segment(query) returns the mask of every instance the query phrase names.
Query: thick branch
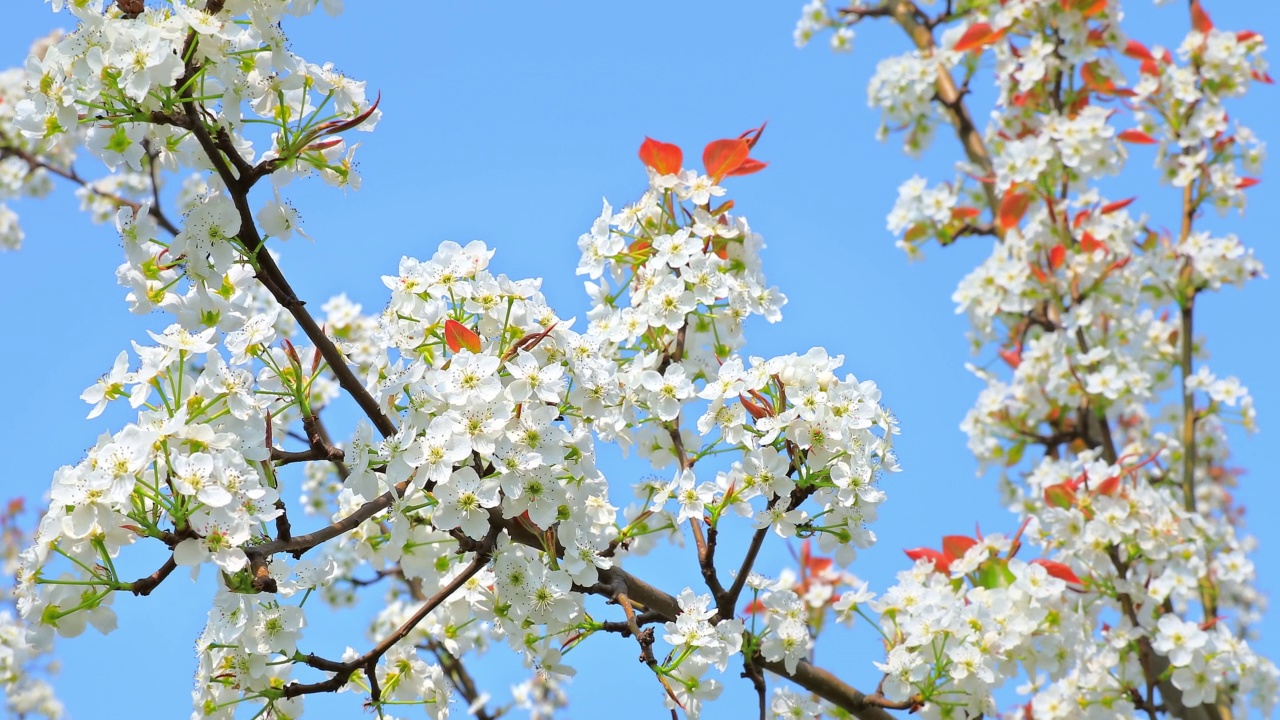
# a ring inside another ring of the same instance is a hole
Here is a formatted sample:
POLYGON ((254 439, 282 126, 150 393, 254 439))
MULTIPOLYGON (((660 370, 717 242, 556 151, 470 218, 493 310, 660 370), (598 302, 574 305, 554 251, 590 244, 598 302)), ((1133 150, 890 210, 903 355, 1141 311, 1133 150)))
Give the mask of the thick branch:
MULTIPOLYGON (((966 105, 963 100, 963 95, 947 68, 939 67, 935 87, 938 100, 952 124, 969 160, 981 169, 985 178, 994 177, 994 167, 991 157, 966 105)), ((889 0, 885 6, 894 19, 903 29, 922 53, 929 54, 935 52, 936 46, 931 30, 920 22, 921 12, 912 0, 889 0)), ((982 182, 982 188, 993 217, 998 213, 999 201, 992 182, 982 182)))
POLYGON ((159 569, 151 575, 137 580, 132 583, 130 589, 134 595, 147 596, 176 569, 176 563, 172 554, 159 569))

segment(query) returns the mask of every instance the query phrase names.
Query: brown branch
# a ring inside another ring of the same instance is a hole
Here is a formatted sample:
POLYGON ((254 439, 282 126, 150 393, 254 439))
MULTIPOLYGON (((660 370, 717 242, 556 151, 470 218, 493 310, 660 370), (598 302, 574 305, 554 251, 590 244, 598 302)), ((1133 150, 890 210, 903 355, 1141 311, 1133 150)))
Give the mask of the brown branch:
MULTIPOLYGON (((761 658, 758 664, 776 675, 787 678, 804 688, 852 714, 860 720, 891 720, 895 717, 886 711, 887 705, 881 702, 882 697, 877 694, 867 695, 848 685, 829 672, 802 659, 797 665, 794 673, 787 672, 785 665, 782 661, 768 661, 761 658)), ((897 709, 911 708, 911 703, 897 709)))
MULTIPOLYGON (((314 417, 314 426, 315 432, 325 447, 332 448, 336 448, 326 427, 317 413, 314 417)), ((327 458, 333 465, 340 479, 345 482, 350 475, 350 471, 345 462, 345 453, 342 453, 342 457, 331 457, 327 458)))
POLYGON ((475 556, 469 565, 452 580, 431 597, 395 631, 366 653, 345 663, 337 663, 310 654, 304 662, 309 666, 335 673, 325 681, 307 684, 294 682, 282 688, 282 696, 286 698, 321 692, 335 691, 346 685, 357 670, 364 670, 371 683, 371 697, 376 704, 382 700, 376 684, 374 669, 378 660, 396 644, 409 635, 426 616, 461 588, 488 563, 502 527, 494 525, 475 550, 475 556))
MULTIPOLYGON (((1182 425, 1183 463, 1182 489, 1184 497, 1184 508, 1191 513, 1196 513, 1197 502, 1195 494, 1196 432, 1196 417, 1193 392, 1187 388, 1187 383, 1193 372, 1194 354, 1194 313, 1196 289, 1192 281, 1193 266, 1191 258, 1186 258, 1180 272, 1180 280, 1186 298, 1180 298, 1180 353, 1179 366, 1181 371, 1183 420, 1182 425)), ((1192 232, 1196 205, 1193 199, 1192 182, 1183 189, 1181 228, 1179 245, 1186 243, 1192 232)))
MULTIPOLYGON (((99 189, 94 183, 81 177, 74 168, 63 168, 19 148, 5 145, 0 147, 0 160, 10 157, 15 157, 26 163, 31 170, 41 169, 78 185, 90 193, 122 207, 129 207, 136 215, 141 208, 142 204, 119 195, 99 189)), ((159 226, 171 235, 176 235, 181 231, 167 217, 160 208, 158 193, 154 203, 147 212, 159 226)), ((152 174, 154 184, 154 168, 152 174)))
MULTIPOLYGON (((248 201, 253 179, 233 173, 231 165, 241 168, 249 166, 229 142, 216 143, 201 117, 201 109, 195 100, 183 102, 185 114, 194 136, 225 186, 240 216, 241 222, 237 235, 246 248, 253 254, 258 267, 256 275, 270 291, 276 301, 289 312, 329 366, 342 388, 354 400, 383 436, 394 435, 396 426, 385 414, 377 402, 351 370, 341 352, 327 336, 296 295, 269 253, 257 229, 248 201)), ((196 71, 195 66, 189 64, 187 76, 192 77, 196 71)), ((225 136, 226 130, 220 127, 215 133, 225 136)))
MULTIPOLYGON (((946 68, 939 67, 935 87, 937 99, 952 124, 970 162, 979 167, 986 178, 994 177, 994 166, 988 149, 963 99, 963 94, 946 68)), ((932 54, 937 48, 930 27, 921 22, 922 13, 912 0, 888 0, 884 7, 910 38, 922 54, 932 54)), ((983 191, 993 216, 998 213, 999 199, 991 182, 982 182, 983 191)))
POLYGON ((655 641, 654 632, 652 628, 641 629, 637 620, 637 616, 632 603, 624 589, 619 592, 615 592, 613 599, 623 608, 626 619, 626 624, 631 635, 635 637, 642 653, 638 659, 656 671, 658 663, 652 649, 655 641))
POLYGON ((769 530, 768 526, 756 530, 752 537, 749 547, 731 586, 721 599, 717 603, 718 610, 717 615, 722 619, 729 619, 734 616, 737 602, 756 559, 769 530))
POLYGON ((297 558, 307 551, 328 540, 339 536, 356 528, 362 523, 388 507, 409 488, 410 481, 406 480, 396 485, 393 489, 374 499, 367 502, 344 518, 316 531, 284 540, 271 541, 245 551, 269 556, 276 553, 287 552, 297 558))
MULTIPOLYGON (((481 695, 473 679, 463 664, 461 659, 448 651, 443 644, 429 637, 424 644, 425 648, 434 655, 452 684, 469 706, 474 705, 481 695)), ((482 705, 474 711, 474 717, 478 720, 495 720, 503 714, 501 709, 494 713, 490 713, 487 708, 482 705)))
POLYGON ((752 684, 758 696, 759 714, 759 720, 767 720, 768 714, 767 689, 763 674, 750 657, 743 653, 743 670, 741 677, 748 679, 752 684))
POLYGON ((176 569, 176 563, 172 554, 159 569, 149 576, 134 581, 129 588, 135 596, 147 596, 176 569))

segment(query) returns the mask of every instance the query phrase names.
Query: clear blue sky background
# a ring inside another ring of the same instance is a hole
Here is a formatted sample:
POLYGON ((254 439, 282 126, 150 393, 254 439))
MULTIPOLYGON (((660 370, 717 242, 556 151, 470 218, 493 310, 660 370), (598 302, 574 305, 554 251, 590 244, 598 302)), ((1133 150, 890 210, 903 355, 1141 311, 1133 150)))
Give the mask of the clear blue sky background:
MULTIPOLYGON (((296 51, 314 62, 330 61, 382 93, 385 117, 375 134, 357 136, 364 189, 346 194, 313 182, 288 189, 316 243, 295 240, 283 248, 285 270, 313 308, 342 291, 375 312, 388 297, 379 275, 393 273, 401 255, 429 256, 440 241, 482 239, 498 249, 494 267, 514 277, 542 276, 547 296, 563 316, 581 315, 587 306, 575 268, 577 236, 589 228, 604 195, 618 207, 636 198, 645 182, 635 151, 645 134, 682 145, 695 160, 703 143, 770 121, 756 156, 771 163, 765 172, 728 183, 738 208, 767 239, 766 273, 790 298, 782 325, 753 327, 748 350, 765 356, 822 346, 847 357, 846 370, 876 381, 903 424, 898 451, 906 471, 889 479, 877 546, 852 569, 882 591, 907 563, 901 548, 936 544, 941 534, 1014 530, 1014 519, 998 505, 993 478, 978 478, 958 424, 980 388, 962 365, 973 359, 949 297, 958 280, 987 253, 986 239, 968 239, 910 266, 884 228, 899 183, 913 174, 949 179, 959 146, 943 132, 924 161, 907 160, 895 140, 880 145, 873 137, 879 119, 865 105, 865 83, 879 59, 908 49, 900 31, 888 24, 860 26, 854 55, 833 56, 823 44, 797 51, 790 36, 801 2, 689 2, 657 0, 645 3, 353 3, 338 20, 319 15, 285 25, 296 51)), ((7 494, 41 497, 58 465, 76 462, 98 434, 129 420, 118 408, 91 422, 78 396, 131 340, 168 323, 166 316, 131 317, 112 273, 123 255, 112 229, 88 225, 65 185, 52 200, 19 204, 28 238, 24 250, 0 256, 0 428, 7 494)), ((149 598, 117 597, 120 630, 61 642, 59 690, 74 719, 113 717, 140 710, 153 717, 186 717, 194 659, 190 648, 207 611, 212 573, 193 586, 179 572, 149 598)), ((1214 295, 1199 305, 1198 329, 1208 337, 1215 372, 1239 375, 1257 399, 1262 433, 1235 441, 1237 463, 1247 469, 1239 495, 1262 547, 1254 556, 1263 590, 1276 596, 1280 558, 1280 527, 1268 515, 1277 502, 1274 436, 1280 426, 1275 319, 1280 299, 1274 280, 1214 295)), ((661 717, 659 692, 628 641, 602 637, 580 655, 569 717, 661 717)), ((1207 217, 1205 227, 1238 231, 1270 268, 1280 268, 1280 197, 1269 172, 1244 219, 1207 217)), ((29 40, 70 19, 52 16, 38 0, 7 3, 0 29, 0 65, 20 65, 29 40)), ((819 659, 867 691, 876 683, 877 645, 867 633, 818 647, 819 659)), ((1134 0, 1128 29, 1145 41, 1176 46, 1187 26, 1186 11, 1134 0)), ((316 614, 303 648, 336 656, 346 643, 365 648, 360 620, 316 614)), ((1151 155, 1138 151, 1128 173, 1143 182, 1114 196, 1141 195, 1141 207, 1164 225, 1175 226, 1174 191, 1149 183, 1151 155)), ((1259 12, 1266 4, 1208 0, 1205 5, 1219 26, 1280 36, 1277 15, 1259 12)), ((1275 143, 1280 90, 1262 86, 1230 110, 1275 143)), ((664 565, 636 563, 637 570, 673 590, 698 582, 691 554, 664 565)), ((731 669, 725 699, 708 717, 734 717, 755 707, 748 685, 731 669)), ((480 670, 501 699, 517 665, 500 648, 480 670)), ((359 711, 351 696, 308 699, 314 718, 354 717, 359 711)), ((1259 650, 1280 658, 1280 626, 1274 616, 1260 625, 1259 650)), ((787 561, 786 551, 776 541, 761 566, 772 573, 787 561)), ((125 562, 142 576, 160 563, 156 554, 125 562)), ((352 416, 332 417, 335 433, 346 435, 352 416)), ((84 159, 82 172, 96 174, 95 160, 84 159)))

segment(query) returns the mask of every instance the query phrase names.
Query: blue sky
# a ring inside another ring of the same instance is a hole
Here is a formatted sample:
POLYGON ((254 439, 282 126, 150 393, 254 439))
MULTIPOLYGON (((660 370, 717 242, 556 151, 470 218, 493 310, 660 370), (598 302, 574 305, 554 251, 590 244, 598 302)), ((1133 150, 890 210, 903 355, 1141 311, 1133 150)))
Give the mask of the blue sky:
MULTIPOLYGON (((620 207, 644 190, 644 172, 634 153, 645 135, 681 144, 692 159, 705 142, 770 122, 755 156, 770 163, 767 171, 727 183, 739 210, 766 239, 765 272, 790 298, 781 324, 750 329, 748 351, 766 356, 822 346, 846 356, 845 370, 876 381, 903 425, 898 449, 905 471, 884 484, 890 498, 874 528, 881 541, 851 568, 881 591, 907 563, 901 548, 936 544, 942 534, 1015 530, 1015 519, 997 503, 994 478, 978 478, 958 425, 980 388, 962 364, 990 362, 990 354, 973 357, 949 298, 958 280, 987 253, 987 239, 968 238, 913 265, 895 248, 883 222, 901 182, 914 174, 949 180, 959 147, 943 133, 922 161, 904 158, 896 140, 874 141, 878 118, 865 105, 865 84, 879 59, 908 49, 902 33, 887 23, 860 26, 853 55, 832 55, 820 42, 801 52, 791 42, 801 2, 654 2, 642 3, 355 3, 337 20, 318 15, 285 25, 295 51, 315 62, 330 61, 382 94, 384 119, 373 135, 357 135, 363 190, 345 193, 316 183, 288 188, 315 244, 295 240, 282 247, 284 271, 314 308, 341 291, 375 312, 387 299, 380 275, 393 273, 401 255, 429 256, 442 240, 482 239, 498 251, 493 267, 514 277, 544 277, 544 291, 562 316, 581 315, 588 304, 575 270, 577 238, 598 214, 602 195, 620 207)), ((57 466, 77 461, 98 435, 128 420, 119 410, 88 422, 79 395, 129 342, 169 323, 165 316, 130 317, 112 272, 123 256, 114 233, 79 216, 67 185, 51 199, 17 204, 28 236, 24 250, 0 256, 0 309, 5 335, 0 361, 0 457, 6 458, 7 493, 40 498, 57 466)), ((93 634, 61 643, 60 692, 74 718, 110 717, 141 706, 157 717, 185 716, 190 707, 191 648, 208 606, 211 573, 195 586, 177 574, 149 598, 117 597, 121 628, 106 639, 93 634)), ((1261 547, 1255 556, 1264 592, 1280 592, 1280 526, 1267 516, 1279 498, 1273 477, 1280 466, 1271 439, 1280 427, 1280 384, 1273 361, 1280 346, 1271 320, 1280 303, 1274 280, 1210 296, 1197 306, 1215 372, 1238 375, 1255 395, 1262 431, 1235 441, 1237 464, 1247 469, 1239 495, 1261 547)), ((631 707, 637 717, 661 716, 658 691, 627 641, 605 637, 581 656, 569 717, 590 717, 631 707)), ((1238 232, 1267 266, 1280 269, 1280 198, 1270 178, 1252 190, 1246 218, 1205 218, 1208 229, 1238 232)), ((8 3, 0 30, 0 66, 19 65, 29 40, 69 21, 35 0, 8 3)), ((856 635, 849 645, 818 644, 818 656, 864 690, 874 688, 877 646, 867 635, 856 635)), ((1128 29, 1146 42, 1176 45, 1187 26, 1186 12, 1134 0, 1128 29)), ((1151 182, 1150 155, 1138 151, 1128 166, 1140 204, 1160 225, 1175 226, 1175 192, 1151 182)), ((346 643, 365 647, 360 620, 316 614, 303 648, 336 655, 346 643)), ((1206 2, 1217 25, 1280 36, 1280 18, 1249 11, 1258 3, 1206 2)), ((1272 141, 1280 89, 1261 85, 1230 111, 1272 141)), ((697 581, 692 554, 636 562, 636 572, 674 590, 697 581)), ((500 648, 481 671, 501 698, 517 664, 500 648)), ((729 672, 722 718, 755 706, 747 683, 729 672)), ((312 717, 350 717, 357 705, 349 697, 309 699, 312 717)), ((1280 658, 1280 625, 1273 616, 1259 626, 1261 651, 1280 658)), ((761 563, 768 572, 787 562, 786 550, 776 541, 761 563)), ((336 412, 330 421, 336 434, 345 436, 354 417, 336 412)), ((150 573, 161 559, 151 554, 134 561, 139 575, 150 573)), ((86 176, 98 171, 88 157, 79 164, 86 176)))

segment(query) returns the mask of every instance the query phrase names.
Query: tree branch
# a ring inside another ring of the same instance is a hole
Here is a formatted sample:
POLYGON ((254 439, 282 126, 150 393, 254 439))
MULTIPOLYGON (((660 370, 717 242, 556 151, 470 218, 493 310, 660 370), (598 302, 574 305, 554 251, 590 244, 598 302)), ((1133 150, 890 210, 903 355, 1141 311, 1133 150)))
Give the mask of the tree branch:
MULTIPOLYGON (((348 662, 338 663, 313 655, 307 657, 304 663, 312 667, 336 673, 325 681, 307 684, 293 682, 283 688, 282 696, 286 698, 315 693, 336 691, 345 685, 357 670, 364 670, 371 683, 376 683, 376 674, 373 670, 378 660, 396 644, 409 635, 423 619, 464 585, 488 563, 502 527, 494 525, 480 543, 470 564, 452 580, 431 597, 393 633, 385 638, 368 652, 348 662)), ((380 693, 375 684, 371 686, 371 697, 376 704, 381 701, 380 693)))

